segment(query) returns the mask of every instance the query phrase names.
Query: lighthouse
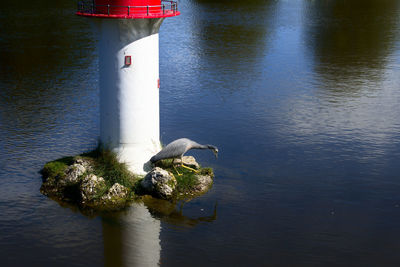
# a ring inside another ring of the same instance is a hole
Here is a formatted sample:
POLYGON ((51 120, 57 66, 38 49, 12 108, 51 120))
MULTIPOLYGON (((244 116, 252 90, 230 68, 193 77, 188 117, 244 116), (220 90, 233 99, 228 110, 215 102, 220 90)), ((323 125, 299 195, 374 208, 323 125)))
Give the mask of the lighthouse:
POLYGON ((160 84, 159 75, 159 28, 165 18, 179 15, 176 1, 148 0, 91 0, 79 2, 77 15, 88 17, 93 21, 99 35, 98 49, 99 53, 100 120, 100 140, 103 145, 117 154, 120 161, 125 162, 130 170, 136 174, 145 174, 149 159, 161 149, 160 138, 159 93, 160 84))

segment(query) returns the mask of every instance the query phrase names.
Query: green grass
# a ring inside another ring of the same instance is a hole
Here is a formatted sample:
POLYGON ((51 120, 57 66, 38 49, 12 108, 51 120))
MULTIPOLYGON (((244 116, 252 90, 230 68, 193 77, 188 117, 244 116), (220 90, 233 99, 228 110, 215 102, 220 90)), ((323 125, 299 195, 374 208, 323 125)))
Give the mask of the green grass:
POLYGON ((196 173, 182 167, 177 167, 177 170, 182 174, 181 176, 177 174, 175 170, 172 171, 177 181, 177 188, 176 188, 178 193, 185 193, 190 191, 193 187, 197 185, 198 182, 195 176, 196 173))
POLYGON ((113 184, 118 183, 128 188, 132 188, 138 178, 131 173, 127 168, 126 164, 119 162, 116 154, 109 150, 99 148, 92 152, 91 151, 91 155, 94 160, 94 175, 100 176, 104 178, 108 187, 111 187, 113 184))
POLYGON ((96 176, 104 178, 107 186, 106 191, 113 185, 117 183, 131 189, 135 184, 139 177, 134 176, 127 168, 126 164, 119 162, 115 153, 100 146, 94 150, 75 157, 66 157, 49 162, 44 166, 41 172, 45 179, 57 179, 65 177, 65 171, 70 164, 71 166, 78 157, 93 160, 93 172, 96 176))
POLYGON ((68 166, 68 165, 72 164, 73 160, 73 157, 65 157, 60 159, 46 163, 42 170, 41 169, 41 174, 48 179, 56 179, 63 178, 65 175, 64 171, 65 171, 68 166))

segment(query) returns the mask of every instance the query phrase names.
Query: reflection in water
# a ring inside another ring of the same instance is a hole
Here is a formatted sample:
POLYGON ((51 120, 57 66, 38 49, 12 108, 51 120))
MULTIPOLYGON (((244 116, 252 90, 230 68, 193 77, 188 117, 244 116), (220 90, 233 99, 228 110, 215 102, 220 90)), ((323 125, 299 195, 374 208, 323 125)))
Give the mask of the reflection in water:
POLYGON ((83 152, 96 142, 98 126, 97 56, 88 20, 74 16, 75 2, 70 0, 50 1, 13 0, 2 6, 0 14, 0 139, 0 254, 3 266, 102 266, 104 252, 107 265, 150 265, 181 266, 300 266, 398 266, 400 259, 396 252, 399 243, 400 199, 399 165, 400 153, 400 54, 399 1, 292 0, 280 1, 194 0, 180 1, 181 16, 164 22, 160 35, 161 127, 165 142, 183 136, 218 144, 224 150, 217 162, 208 160, 208 155, 198 154, 199 162, 213 166, 218 175, 212 190, 202 197, 185 205, 182 212, 173 205, 163 212, 147 203, 117 215, 90 219, 62 207, 40 194, 40 176, 37 172, 48 161, 58 157, 83 152), (213 207, 216 198, 221 205, 218 214, 200 212, 199 207, 213 207))
POLYGON ((177 209, 176 203, 172 203, 168 201, 158 199, 150 197, 145 197, 143 200, 146 206, 148 207, 151 214, 158 218, 164 222, 174 225, 179 226, 189 227, 193 227, 200 223, 205 222, 214 222, 217 218, 217 204, 215 204, 214 209, 212 214, 206 216, 194 217, 190 217, 183 215, 183 210, 184 202, 182 201, 179 205, 179 209, 177 209))
POLYGON ((30 88, 31 90, 41 88, 43 81, 53 80, 60 76, 66 79, 71 74, 67 73, 71 68, 81 66, 81 64, 88 64, 92 60, 91 56, 93 47, 93 41, 90 32, 90 28, 83 25, 84 21, 80 21, 77 17, 71 16, 75 9, 75 5, 70 5, 65 1, 48 1, 48 4, 41 3, 41 5, 17 1, 13 1, 2 7, 3 11, 6 15, 3 20, 1 16, 2 30, 0 33, 0 46, 3 53, 0 54, 0 72, 1 82, 10 82, 12 85, 16 81, 20 82, 19 87, 26 87, 19 90, 30 88), (28 87, 29 83, 34 81, 42 80, 35 88, 28 87))
POLYGON ((170 202, 149 197, 144 197, 144 203, 135 203, 125 211, 109 217, 104 216, 102 221, 105 258, 105 266, 155 266, 159 265, 161 248, 160 241, 161 221, 177 226, 192 227, 202 222, 213 222, 216 218, 216 205, 212 215, 195 218, 186 217, 182 213, 183 203, 177 212, 176 205, 170 202))
POLYGON ((357 90, 370 81, 380 80, 384 74, 385 66, 388 62, 390 54, 393 53, 398 35, 399 20, 398 13, 400 6, 400 2, 396 0, 377 1, 373 0, 354 0, 352 1, 305 1, 306 11, 306 38, 314 57, 316 72, 327 82, 324 86, 336 91, 340 91, 344 94, 349 94, 348 90, 357 90))
POLYGON ((243 60, 249 61, 253 61, 259 58, 261 53, 265 50, 268 37, 272 32, 272 24, 275 18, 275 9, 278 2, 269 0, 265 1, 260 0, 248 2, 247 5, 243 5, 243 1, 220 1, 198 0, 200 8, 196 17, 193 17, 194 22, 192 26, 200 35, 200 45, 206 52, 204 56, 215 63, 220 59, 224 59, 238 68, 243 64, 243 60), (217 57, 214 60, 213 56, 217 57))
MULTIPOLYGON (((197 49, 199 52, 199 59, 203 68, 217 70, 214 81, 223 80, 225 76, 234 75, 237 84, 234 86, 227 86, 228 90, 232 92, 248 87, 248 84, 240 84, 240 81, 247 80, 248 75, 253 72, 260 74, 260 70, 259 66, 266 52, 274 27, 277 1, 269 0, 255 0, 244 3, 238 0, 228 1, 194 0, 198 4, 196 12, 192 18, 192 31, 198 35, 193 46, 201 46, 197 49)), ((253 77, 254 81, 262 77, 253 77)), ((199 72, 197 76, 203 77, 199 72)))
MULTIPOLYGON (((3 131, 14 139, 0 139, 0 146, 11 153, 22 148, 31 150, 44 144, 36 140, 54 129, 56 124, 59 128, 51 136, 53 140, 64 132, 60 129, 72 128, 79 124, 90 122, 86 129, 90 130, 97 125, 90 125, 93 121, 91 114, 96 113, 97 96, 92 94, 94 87, 90 85, 93 78, 92 74, 86 74, 92 71, 93 65, 94 42, 90 32, 90 27, 86 27, 85 22, 74 16, 75 6, 66 1, 41 1, 40 6, 38 3, 19 0, 10 2, 2 6, 0 21, 2 28, 0 32, 0 102, 1 135, 3 131), (81 121, 75 120, 78 116, 85 119, 81 121), (80 68, 84 71, 75 71, 80 68)), ((48 138, 44 141, 49 147, 51 142, 48 138)), ((73 138, 70 134, 69 143, 73 138)))
MULTIPOLYGON (((390 154, 400 127, 397 105, 398 100, 395 92, 400 85, 400 79, 396 70, 396 47, 400 29, 399 18, 400 2, 396 0, 379 1, 371 0, 363 1, 355 0, 353 1, 304 1, 304 37, 314 65, 313 82, 309 86, 315 86, 315 90, 309 90, 303 94, 295 95, 287 103, 287 118, 289 122, 281 131, 295 133, 289 138, 300 144, 314 144, 318 146, 318 152, 323 151, 332 160, 334 154, 338 163, 356 159, 362 163, 383 160, 390 154)), ((369 170, 379 173, 380 169, 369 170)))
POLYGON ((142 204, 134 204, 125 212, 119 214, 119 216, 113 216, 109 218, 104 217, 102 222, 103 230, 105 262, 105 266, 156 266, 159 264, 161 248, 160 243, 160 221, 152 217, 147 208, 142 204))

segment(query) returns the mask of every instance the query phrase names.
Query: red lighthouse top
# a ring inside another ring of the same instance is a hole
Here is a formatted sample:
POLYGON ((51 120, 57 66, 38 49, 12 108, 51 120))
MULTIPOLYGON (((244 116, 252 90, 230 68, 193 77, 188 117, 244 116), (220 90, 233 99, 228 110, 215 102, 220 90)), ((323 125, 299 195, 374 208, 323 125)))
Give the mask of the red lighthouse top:
POLYGON ((87 0, 78 2, 78 8, 77 15, 90 17, 113 18, 124 18, 128 19, 143 18, 155 18, 170 17, 179 15, 180 13, 177 9, 177 4, 176 0, 102 0, 87 0))

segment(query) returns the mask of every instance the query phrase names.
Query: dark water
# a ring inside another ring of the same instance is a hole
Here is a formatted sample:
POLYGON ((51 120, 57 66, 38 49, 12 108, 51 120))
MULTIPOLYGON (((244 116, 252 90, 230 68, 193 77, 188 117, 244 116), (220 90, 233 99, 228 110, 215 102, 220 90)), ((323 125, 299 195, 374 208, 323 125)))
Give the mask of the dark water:
POLYGON ((210 153, 192 153, 204 165, 213 167, 216 174, 214 186, 207 194, 182 206, 164 206, 162 210, 153 208, 158 204, 137 205, 119 214, 90 218, 68 207, 64 207, 40 194, 41 177, 38 172, 46 162, 62 156, 76 154, 95 148, 99 130, 99 114, 96 36, 92 35, 88 19, 75 16, 75 1, 36 1, 16 0, 1 6, 0 15, 0 256, 2 266, 145 266, 159 262, 164 266, 400 266, 400 227, 400 1, 394 0, 310 1, 306 0, 276 1, 200 0, 180 1, 181 16, 164 20, 160 35, 160 79, 161 136, 164 144, 179 137, 189 137, 201 143, 212 143, 220 148, 220 156, 216 162, 210 153))

